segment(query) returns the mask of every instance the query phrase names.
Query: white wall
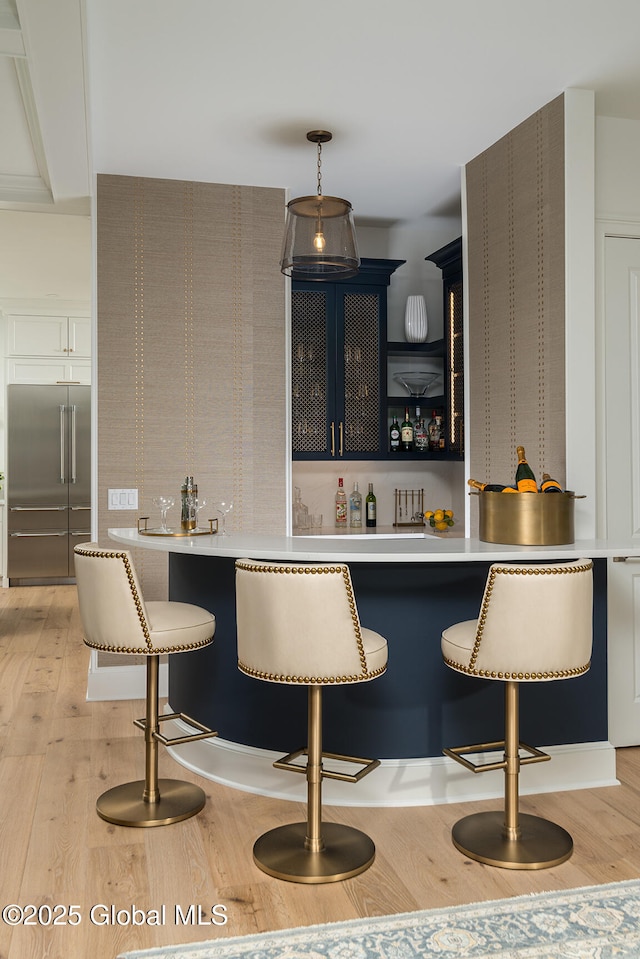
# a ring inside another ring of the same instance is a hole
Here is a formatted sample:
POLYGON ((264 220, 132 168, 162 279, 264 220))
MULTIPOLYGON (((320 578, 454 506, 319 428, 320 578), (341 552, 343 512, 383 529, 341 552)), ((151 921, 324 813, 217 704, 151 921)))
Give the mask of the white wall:
POLYGON ((91 222, 89 216, 73 216, 0 210, 0 299, 36 299, 40 298, 89 301, 91 294, 91 222))
POLYGON ((611 220, 619 219, 640 221, 640 121, 609 117, 596 117, 596 218, 611 220))
POLYGON ((360 226, 356 223, 360 256, 402 259, 408 261, 393 274, 388 294, 388 337, 392 340, 404 340, 404 313, 407 296, 414 294, 423 294, 426 298, 429 327, 428 340, 441 339, 443 329, 442 306, 442 273, 435 265, 424 258, 461 235, 461 214, 447 216, 423 218, 412 221, 398 222, 385 227, 360 226))
POLYGON ((47 214, 0 210, 0 471, 5 472, 4 404, 6 325, 3 313, 21 303, 36 311, 58 313, 58 305, 65 309, 74 302, 86 306, 91 302, 91 222, 89 216, 47 214))

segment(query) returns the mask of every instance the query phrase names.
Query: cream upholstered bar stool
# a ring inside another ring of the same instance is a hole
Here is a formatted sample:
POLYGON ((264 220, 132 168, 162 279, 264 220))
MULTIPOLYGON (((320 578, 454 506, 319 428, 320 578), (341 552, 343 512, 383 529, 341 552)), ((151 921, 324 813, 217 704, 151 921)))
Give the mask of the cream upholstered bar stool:
POLYGON ((92 542, 74 547, 75 570, 80 614, 86 645, 100 651, 146 657, 146 717, 133 723, 145 732, 145 780, 116 785, 97 799, 96 810, 102 819, 119 825, 141 827, 165 825, 186 819, 201 811, 205 802, 205 794, 198 785, 173 779, 158 779, 158 744, 175 745, 218 735, 182 712, 158 716, 158 683, 160 655, 187 652, 209 646, 215 631, 215 617, 205 609, 194 605, 168 601, 144 601, 130 553, 125 550, 106 550, 92 542), (197 732, 169 739, 160 732, 161 721, 180 719, 197 732))
POLYGON ((378 766, 380 761, 322 752, 322 694, 323 686, 369 682, 385 672, 387 664, 387 641, 379 634, 361 626, 348 566, 341 564, 275 564, 244 559, 236 561, 236 584, 238 667, 245 674, 266 682, 303 685, 308 687, 308 714, 307 747, 291 753, 274 763, 275 767, 307 774, 307 821, 280 826, 265 833, 254 843, 253 854, 256 865, 270 876, 303 883, 322 883, 346 879, 367 870, 375 858, 375 844, 365 833, 346 825, 322 821, 322 780, 327 777, 355 783, 378 766), (361 766, 354 774, 323 768, 325 757, 361 766), (294 761, 302 755, 308 757, 305 766, 294 761))
POLYGON ((463 818, 454 825, 452 835, 454 846, 471 858, 490 865, 515 869, 536 869, 554 866, 568 859, 573 849, 572 837, 561 827, 545 819, 519 813, 519 771, 521 765, 551 759, 548 754, 519 741, 519 684, 569 679, 585 674, 590 666, 592 643, 592 562, 586 558, 574 561, 548 564, 495 564, 490 567, 478 620, 459 623, 448 628, 442 634, 441 644, 444 661, 449 668, 467 675, 505 683, 505 739, 500 741, 444 749, 444 753, 475 772, 503 768, 505 780, 504 812, 480 812, 463 818), (475 764, 468 755, 503 749, 503 760, 475 764))

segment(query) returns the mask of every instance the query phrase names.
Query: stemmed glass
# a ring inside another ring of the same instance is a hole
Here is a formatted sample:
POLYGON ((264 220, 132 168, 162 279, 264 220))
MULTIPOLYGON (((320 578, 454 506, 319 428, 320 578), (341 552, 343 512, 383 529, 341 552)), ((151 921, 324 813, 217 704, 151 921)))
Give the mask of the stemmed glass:
POLYGON ((175 497, 171 496, 157 496, 152 499, 152 503, 160 510, 161 516, 161 532, 168 532, 167 523, 167 511, 175 505, 175 497))
POLYGON ((216 505, 216 509, 222 516, 222 528, 221 535, 227 535, 226 526, 226 515, 232 511, 233 507, 233 503, 229 501, 219 501, 216 505))
POLYGON ((198 497, 196 500, 195 510, 196 512, 196 529, 200 528, 199 527, 199 515, 202 509, 206 507, 207 503, 207 499, 203 497, 198 497))

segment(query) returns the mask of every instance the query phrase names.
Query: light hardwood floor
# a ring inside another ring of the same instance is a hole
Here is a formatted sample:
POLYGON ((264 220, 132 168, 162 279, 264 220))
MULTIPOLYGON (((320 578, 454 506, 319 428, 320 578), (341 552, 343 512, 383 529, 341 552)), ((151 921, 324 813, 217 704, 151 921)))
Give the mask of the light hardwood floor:
POLYGON ((428 908, 640 877, 640 747, 618 751, 619 786, 523 798, 522 810, 548 816, 564 825, 574 836, 575 850, 571 860, 555 869, 529 872, 495 869, 465 859, 450 843, 450 828, 457 818, 473 809, 491 808, 491 803, 387 809, 327 808, 327 818, 354 824, 369 833, 377 845, 377 858, 368 872, 346 882, 317 886, 298 885, 269 878, 252 864, 251 847, 257 835, 276 824, 305 818, 302 806, 236 791, 194 776, 161 751, 160 774, 199 781, 208 796, 205 808, 196 818, 164 828, 129 829, 104 823, 94 812, 95 798, 108 786, 143 776, 143 742, 131 721, 144 713, 141 702, 86 703, 85 698, 88 651, 83 646, 74 586, 0 588, 0 905, 77 907, 80 924, 49 925, 49 910, 40 910, 41 924, 11 926, 0 918, 0 959, 113 959, 121 951, 158 945, 248 934, 268 930, 428 908), (103 924, 100 904, 117 909, 159 910, 165 905, 164 925, 103 924), (226 925, 176 923, 176 905, 185 916, 191 903, 209 920, 214 904, 226 906, 226 925))

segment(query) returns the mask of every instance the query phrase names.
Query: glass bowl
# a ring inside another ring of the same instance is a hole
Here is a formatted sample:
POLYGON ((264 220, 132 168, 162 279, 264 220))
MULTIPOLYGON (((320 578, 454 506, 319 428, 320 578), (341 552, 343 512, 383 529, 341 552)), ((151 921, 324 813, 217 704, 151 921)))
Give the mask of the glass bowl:
POLYGON ((432 372, 422 371, 410 371, 406 372, 398 372, 393 374, 393 378, 413 397, 422 397, 426 395, 430 387, 441 378, 441 374, 432 372))

